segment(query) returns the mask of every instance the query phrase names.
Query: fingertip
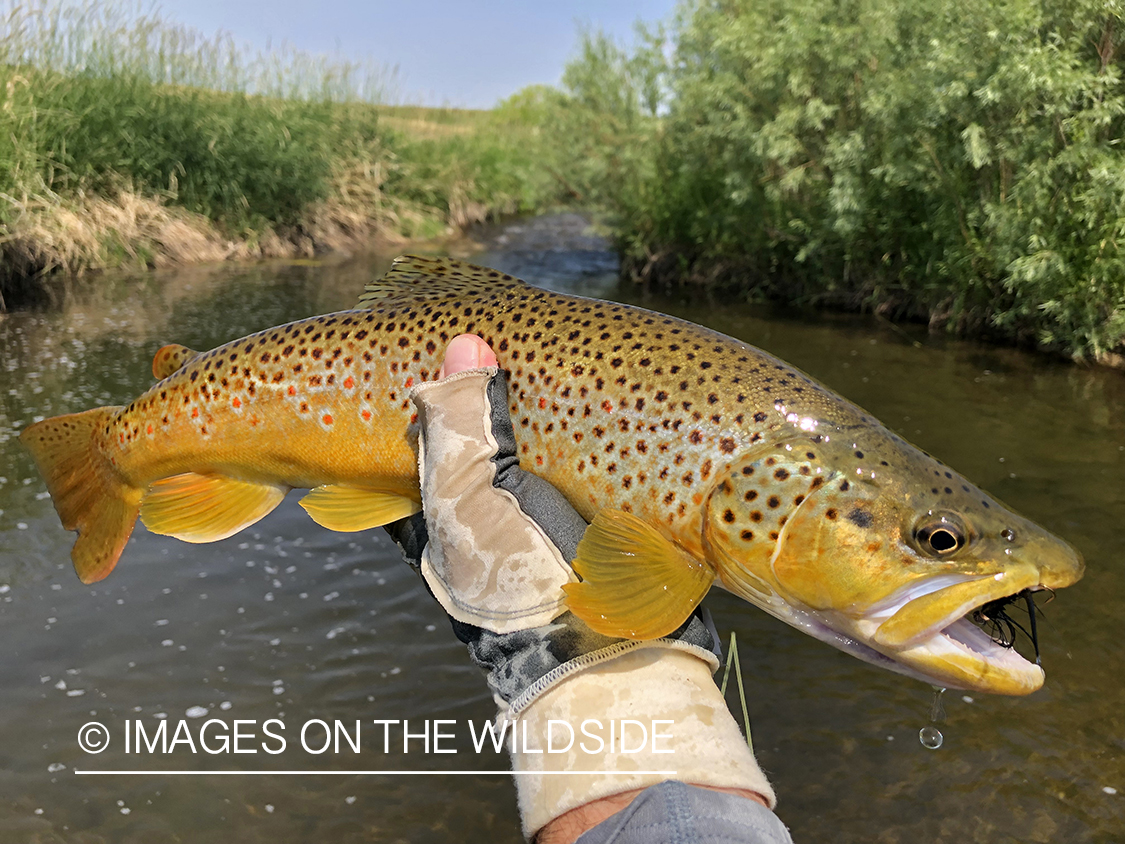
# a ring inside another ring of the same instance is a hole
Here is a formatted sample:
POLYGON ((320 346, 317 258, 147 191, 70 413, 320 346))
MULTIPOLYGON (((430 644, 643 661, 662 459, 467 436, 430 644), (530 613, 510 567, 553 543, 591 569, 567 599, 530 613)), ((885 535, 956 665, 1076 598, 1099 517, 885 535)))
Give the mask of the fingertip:
POLYGON ((496 366, 498 362, 495 354, 485 341, 476 335, 462 334, 453 338, 446 349, 445 358, 439 374, 440 379, 468 369, 496 366))

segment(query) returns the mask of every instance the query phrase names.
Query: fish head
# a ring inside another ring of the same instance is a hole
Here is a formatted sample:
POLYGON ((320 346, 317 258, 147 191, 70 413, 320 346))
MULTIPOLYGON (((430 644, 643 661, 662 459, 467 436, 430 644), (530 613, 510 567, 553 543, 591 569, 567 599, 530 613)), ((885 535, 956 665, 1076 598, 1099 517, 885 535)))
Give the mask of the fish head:
POLYGON ((988 605, 1037 590, 1062 588, 1078 581, 1084 568, 1080 557, 1070 545, 1015 513, 936 460, 884 429, 855 434, 794 439, 736 460, 708 497, 703 541, 725 587, 794 626, 860 658, 938 686, 1012 695, 1028 694, 1043 685, 1044 672, 1005 642, 998 642, 970 619, 988 605))

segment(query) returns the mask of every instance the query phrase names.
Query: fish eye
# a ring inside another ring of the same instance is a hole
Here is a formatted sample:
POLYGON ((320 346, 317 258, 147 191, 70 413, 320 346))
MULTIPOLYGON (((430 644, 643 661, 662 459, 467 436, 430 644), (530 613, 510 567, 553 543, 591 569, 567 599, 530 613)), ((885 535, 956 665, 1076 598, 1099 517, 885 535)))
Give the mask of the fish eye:
POLYGON ((953 517, 947 515, 933 521, 929 521, 919 526, 915 531, 915 539, 918 546, 923 552, 941 557, 949 556, 962 548, 966 544, 965 531, 953 517))

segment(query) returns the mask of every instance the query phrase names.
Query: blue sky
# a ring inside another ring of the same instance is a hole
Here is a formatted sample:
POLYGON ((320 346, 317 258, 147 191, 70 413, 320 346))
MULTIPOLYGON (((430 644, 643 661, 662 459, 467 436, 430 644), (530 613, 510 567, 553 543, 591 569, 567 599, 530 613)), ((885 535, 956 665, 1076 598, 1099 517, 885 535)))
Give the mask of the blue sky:
POLYGON ((209 35, 222 28, 238 40, 258 47, 285 42, 312 52, 339 52, 352 59, 371 58, 380 63, 398 67, 398 87, 401 100, 419 104, 487 108, 529 83, 557 83, 566 60, 574 53, 579 24, 587 24, 629 41, 637 18, 650 22, 668 18, 675 0, 637 0, 625 2, 587 0, 455 2, 451 0, 338 0, 320 3, 301 0, 164 0, 157 5, 168 19, 195 27, 209 35))

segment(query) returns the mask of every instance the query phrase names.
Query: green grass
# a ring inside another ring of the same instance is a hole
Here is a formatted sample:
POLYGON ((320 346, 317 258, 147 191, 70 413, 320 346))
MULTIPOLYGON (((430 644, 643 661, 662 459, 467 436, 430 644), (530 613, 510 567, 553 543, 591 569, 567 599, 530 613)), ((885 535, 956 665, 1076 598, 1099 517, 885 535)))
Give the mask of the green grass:
POLYGON ((0 240, 9 276, 53 268, 78 270, 131 260, 150 263, 162 250, 151 225, 145 235, 123 230, 111 208, 90 198, 142 197, 160 211, 145 212, 153 219, 165 213, 206 234, 214 243, 233 238, 253 254, 258 245, 297 244, 301 249, 333 247, 335 237, 377 232, 384 235, 427 238, 497 214, 529 210, 551 201, 521 140, 531 130, 488 112, 392 106, 394 76, 377 65, 312 55, 291 49, 261 53, 238 47, 227 35, 207 37, 153 14, 137 13, 122 5, 47 3, 9 7, 0 29, 0 240), (105 220, 91 219, 96 205, 105 220))

